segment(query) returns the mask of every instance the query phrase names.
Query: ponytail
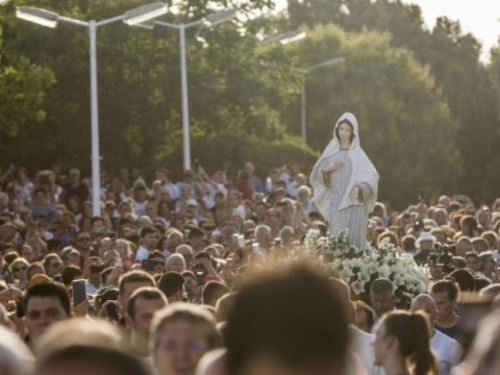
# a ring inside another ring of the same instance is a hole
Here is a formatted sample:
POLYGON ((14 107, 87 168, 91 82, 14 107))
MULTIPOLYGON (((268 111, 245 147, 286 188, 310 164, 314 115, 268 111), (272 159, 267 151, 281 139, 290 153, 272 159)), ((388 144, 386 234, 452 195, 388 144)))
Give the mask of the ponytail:
POLYGON ((430 325, 426 317, 421 313, 418 312, 410 315, 414 327, 415 341, 414 339, 415 351, 408 359, 411 367, 413 370, 414 375, 437 375, 437 365, 433 354, 430 349, 431 330, 430 325))
POLYGON ((432 334, 431 326, 426 316, 420 312, 415 313, 399 311, 389 312, 384 318, 386 330, 386 335, 394 336, 399 341, 399 350, 400 354, 406 362, 413 375, 437 375, 437 365, 433 354, 430 349, 430 341, 432 334))

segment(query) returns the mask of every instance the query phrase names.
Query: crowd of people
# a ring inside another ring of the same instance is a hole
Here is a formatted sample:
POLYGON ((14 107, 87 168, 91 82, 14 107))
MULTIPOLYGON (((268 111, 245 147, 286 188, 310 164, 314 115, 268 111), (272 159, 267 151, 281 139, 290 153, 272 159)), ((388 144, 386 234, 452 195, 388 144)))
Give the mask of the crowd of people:
POLYGON ((82 178, 78 169, 64 171, 57 167, 33 173, 13 166, 0 176, 0 373, 9 375, 100 374, 219 374, 223 375, 286 374, 487 375, 500 373, 500 267, 500 199, 489 205, 476 206, 467 195, 442 196, 432 202, 423 199, 398 212, 377 201, 366 228, 366 245, 375 248, 386 238, 418 265, 429 270, 428 292, 414 297, 409 307, 400 306, 395 294, 396 286, 388 279, 375 279, 370 284, 370 301, 355 301, 347 284, 328 269, 321 255, 302 252, 305 233, 313 228, 327 235, 329 225, 313 204, 307 169, 296 163, 271 170, 263 182, 256 174, 252 163, 246 163, 232 180, 223 169, 209 175, 197 160, 192 169, 185 171, 180 182, 174 182, 168 169, 156 169, 153 179, 142 175, 140 170, 121 169, 116 176, 103 175, 100 215, 94 217, 89 180, 82 178))

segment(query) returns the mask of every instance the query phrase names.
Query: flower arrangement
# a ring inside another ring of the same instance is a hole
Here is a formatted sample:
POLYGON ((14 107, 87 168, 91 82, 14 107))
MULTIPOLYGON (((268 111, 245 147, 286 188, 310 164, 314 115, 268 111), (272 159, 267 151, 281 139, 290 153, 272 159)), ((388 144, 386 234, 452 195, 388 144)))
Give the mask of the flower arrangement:
POLYGON ((338 236, 321 236, 319 230, 310 230, 307 234, 305 240, 306 251, 315 251, 322 255, 328 269, 333 270, 336 275, 350 285, 352 293, 356 299, 360 299, 368 303, 370 296, 370 283, 378 278, 386 278, 391 280, 396 287, 395 294, 399 307, 409 307, 411 301, 416 295, 426 292, 429 280, 426 270, 422 267, 417 266, 413 258, 405 254, 400 254, 395 246, 387 239, 383 240, 378 249, 373 248, 359 249, 349 244, 347 240, 347 230, 342 231, 338 236))

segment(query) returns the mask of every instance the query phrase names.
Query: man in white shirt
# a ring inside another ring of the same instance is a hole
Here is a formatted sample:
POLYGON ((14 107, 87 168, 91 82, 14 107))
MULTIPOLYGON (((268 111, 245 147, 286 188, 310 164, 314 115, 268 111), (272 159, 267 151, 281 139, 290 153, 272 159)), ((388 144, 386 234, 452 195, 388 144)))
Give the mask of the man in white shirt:
POLYGON ((149 258, 149 254, 156 250, 157 240, 157 235, 156 230, 146 227, 141 230, 140 237, 140 246, 136 253, 135 262, 141 262, 144 260, 149 258))
POLYGON ((375 358, 372 344, 374 340, 374 335, 365 332, 356 327, 355 322, 355 308, 350 299, 350 290, 348 285, 343 280, 335 278, 330 278, 334 286, 342 297, 347 305, 348 309, 348 316, 351 322, 349 325, 349 329, 351 337, 351 350, 359 359, 366 370, 367 375, 383 375, 385 374, 382 368, 375 365, 375 358))
MULTIPOLYGON (((431 340, 431 349, 435 354, 438 367, 438 375, 449 375, 454 367, 459 365, 462 352, 462 349, 458 342, 437 330, 433 329, 434 333, 431 340)), ((432 297, 426 294, 421 294, 413 299, 410 310, 414 312, 420 310, 422 310, 428 317, 432 327, 437 316, 437 311, 435 302, 432 297)))

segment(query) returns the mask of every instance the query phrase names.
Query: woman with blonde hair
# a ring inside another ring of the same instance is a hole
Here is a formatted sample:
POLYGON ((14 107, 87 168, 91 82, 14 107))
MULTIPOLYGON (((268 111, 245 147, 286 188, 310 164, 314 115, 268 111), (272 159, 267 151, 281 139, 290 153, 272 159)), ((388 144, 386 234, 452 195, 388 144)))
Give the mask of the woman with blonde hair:
POLYGON ((437 375, 437 367, 435 358, 430 348, 431 328, 427 317, 422 312, 417 312, 391 311, 383 317, 377 329, 374 343, 373 343, 375 354, 375 364, 384 368, 386 375, 437 375))
POLYGON ((15 280, 14 287, 20 290, 24 290, 27 287, 29 280, 28 281, 27 271, 29 264, 27 260, 21 257, 14 259, 9 268, 13 280, 15 280))

